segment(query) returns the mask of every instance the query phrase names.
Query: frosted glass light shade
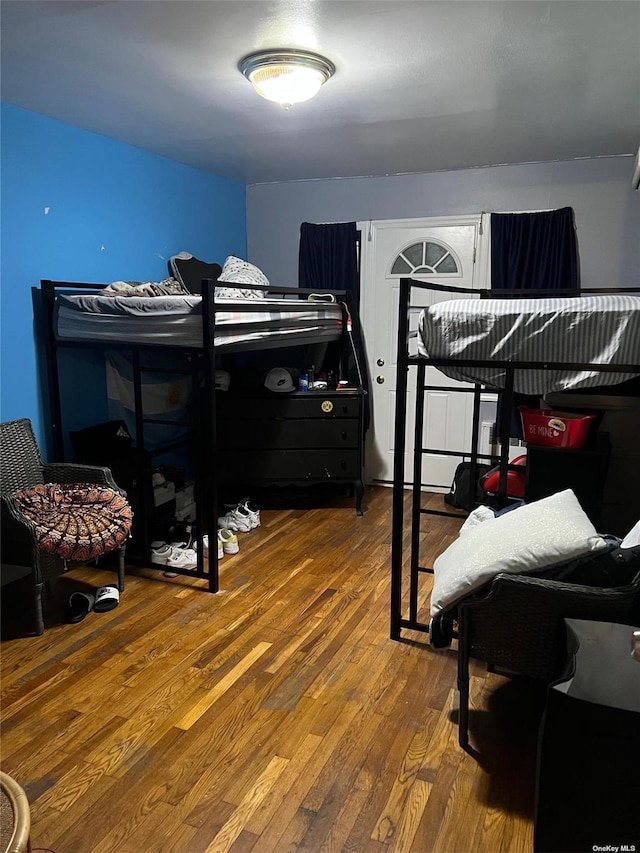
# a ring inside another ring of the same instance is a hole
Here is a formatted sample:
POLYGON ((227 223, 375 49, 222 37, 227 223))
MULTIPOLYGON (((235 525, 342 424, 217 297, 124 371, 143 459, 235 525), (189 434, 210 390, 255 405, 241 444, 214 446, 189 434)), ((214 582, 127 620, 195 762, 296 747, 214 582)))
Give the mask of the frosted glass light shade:
POLYGON ((239 69, 252 84, 257 93, 263 98, 286 106, 302 102, 312 98, 335 71, 335 66, 328 60, 318 55, 302 51, 286 50, 257 52, 244 58, 239 64, 239 69))
POLYGON ((258 94, 268 100, 282 104, 294 104, 308 100, 316 94, 324 82, 324 78, 321 72, 311 68, 282 65, 274 65, 253 71, 248 77, 258 94))

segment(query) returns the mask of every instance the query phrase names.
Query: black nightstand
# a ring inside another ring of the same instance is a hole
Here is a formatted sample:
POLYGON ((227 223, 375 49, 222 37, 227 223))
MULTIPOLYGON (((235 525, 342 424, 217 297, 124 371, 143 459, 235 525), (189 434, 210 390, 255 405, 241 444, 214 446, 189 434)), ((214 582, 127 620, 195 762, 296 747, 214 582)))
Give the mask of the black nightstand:
POLYGON ((640 662, 631 658, 631 641, 635 627, 605 622, 565 619, 569 652, 565 676, 549 687, 539 742, 534 849, 536 853, 606 850, 640 851, 640 810, 638 800, 638 776, 640 765, 640 662))
POLYGON ((244 483, 259 486, 279 484, 304 485, 322 483, 348 483, 353 485, 357 514, 362 516, 363 479, 363 410, 364 392, 357 390, 314 390, 309 392, 228 394, 219 392, 216 399, 219 456, 218 473, 222 483, 244 483))

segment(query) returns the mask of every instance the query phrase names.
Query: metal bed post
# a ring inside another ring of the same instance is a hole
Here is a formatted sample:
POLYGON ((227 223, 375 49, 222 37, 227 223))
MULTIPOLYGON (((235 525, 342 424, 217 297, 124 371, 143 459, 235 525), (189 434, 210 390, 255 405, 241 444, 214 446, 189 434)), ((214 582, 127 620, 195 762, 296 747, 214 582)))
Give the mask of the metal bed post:
POLYGON ((508 503, 507 488, 507 475, 508 471, 512 410, 513 410, 514 376, 515 372, 513 364, 508 362, 505 369, 505 385, 503 394, 501 395, 502 405, 500 421, 500 463, 497 499, 499 508, 503 508, 508 503))
POLYGON ((417 623, 418 605, 419 567, 421 496, 423 449, 424 404, 425 390, 425 364, 421 361, 416 368, 416 409, 414 435, 414 450, 411 533, 410 570, 409 590, 410 594, 409 607, 409 618, 412 623, 417 623))
POLYGON ((41 280, 41 287, 43 307, 45 315, 44 330, 47 376, 49 391, 48 396, 54 459, 63 460, 64 456, 64 445, 62 429, 62 418, 60 392, 60 382, 58 360, 58 350, 54 333, 55 286, 52 280, 41 280))
POLYGON ((147 484, 150 480, 150 471, 146 470, 145 455, 144 430, 144 419, 140 357, 140 350, 136 347, 130 350, 131 354, 134 392, 134 401, 136 453, 138 492, 143 529, 143 546, 145 559, 149 558, 149 532, 148 523, 149 513, 147 484))
POLYGON ((457 665, 457 687, 459 694, 459 706, 458 733, 459 745, 466 750, 469 743, 468 730, 469 720, 469 630, 466 620, 459 619, 457 635, 458 639, 457 646, 458 658, 457 665))
POLYGON ((203 506, 204 498, 202 482, 202 477, 198 475, 201 468, 200 463, 204 452, 202 399, 201 390, 201 380, 202 370, 200 360, 201 352, 195 349, 191 352, 191 378, 193 417, 191 423, 194 427, 193 432, 193 441, 191 451, 192 460, 195 460, 193 474, 195 506, 195 528, 198 545, 196 550, 197 562, 197 571, 204 576, 204 558, 201 532, 203 528, 203 506))
POLYGON ((409 327, 410 279, 401 279, 399 285, 399 306, 397 338, 396 402, 394 449, 394 467, 392 519, 391 586, 391 602, 390 635, 392 639, 400 639, 401 622, 402 576, 402 548, 404 513, 404 461, 406 441, 405 435, 406 425, 406 397, 408 381, 408 337, 409 327))
POLYGON ((481 387, 479 383, 475 383, 473 393, 473 404, 472 427, 470 472, 470 489, 474 488, 473 495, 470 496, 475 504, 476 497, 476 490, 474 484, 478 483, 478 472, 477 468, 478 462, 478 446, 480 430, 479 426, 481 395, 481 387))
MULTIPOLYGON (((203 413, 202 423, 197 431, 199 448, 196 457, 196 464, 199 469, 196 473, 196 483, 200 482, 200 495, 205 496, 204 511, 201 516, 209 538, 209 591, 216 593, 219 589, 219 571, 217 541, 217 489, 216 472, 218 452, 216 428, 215 355, 215 332, 216 310, 214 284, 205 279, 202 283, 202 315, 203 389, 203 413)), ((203 549, 199 549, 198 557, 200 561, 203 549)))

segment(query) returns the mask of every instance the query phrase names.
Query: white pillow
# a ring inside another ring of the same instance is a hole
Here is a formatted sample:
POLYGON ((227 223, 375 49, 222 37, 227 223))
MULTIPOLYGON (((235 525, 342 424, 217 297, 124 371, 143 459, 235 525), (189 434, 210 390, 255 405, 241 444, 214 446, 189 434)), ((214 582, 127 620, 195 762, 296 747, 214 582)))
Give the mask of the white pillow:
POLYGON ((250 299, 266 299, 266 292, 248 287, 240 287, 236 285, 260 285, 266 287, 270 286, 269 280, 259 268, 235 256, 228 256, 217 282, 226 283, 236 286, 215 286, 215 297, 250 299))
POLYGON ((482 586, 500 572, 525 573, 553 566, 597 551, 607 545, 598 534, 571 490, 565 490, 492 519, 488 518, 468 529, 434 561, 434 582, 431 598, 431 617, 435 616, 482 586))
POLYGON ((459 537, 474 529, 480 524, 485 521, 494 519, 495 515, 494 511, 488 507, 483 505, 480 505, 469 514, 459 531, 459 537))

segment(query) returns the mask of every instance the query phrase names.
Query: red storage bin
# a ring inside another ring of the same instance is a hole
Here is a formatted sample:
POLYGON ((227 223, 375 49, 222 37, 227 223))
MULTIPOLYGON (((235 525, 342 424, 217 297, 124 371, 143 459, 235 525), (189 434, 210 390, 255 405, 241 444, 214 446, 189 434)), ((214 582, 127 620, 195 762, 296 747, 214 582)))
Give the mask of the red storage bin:
POLYGON ((590 424, 597 415, 571 413, 551 410, 545 411, 523 407, 518 407, 522 417, 523 437, 526 442, 537 445, 568 449, 577 449, 582 448, 586 439, 590 424))

